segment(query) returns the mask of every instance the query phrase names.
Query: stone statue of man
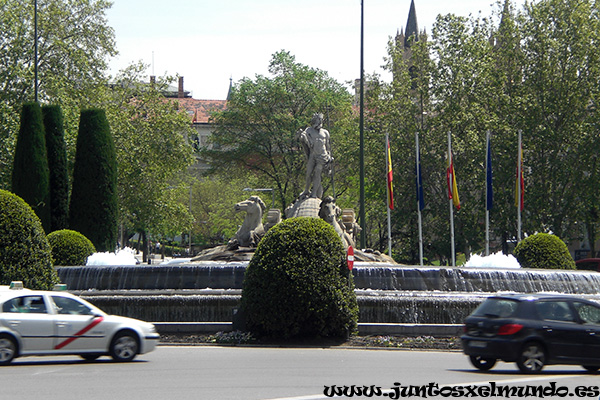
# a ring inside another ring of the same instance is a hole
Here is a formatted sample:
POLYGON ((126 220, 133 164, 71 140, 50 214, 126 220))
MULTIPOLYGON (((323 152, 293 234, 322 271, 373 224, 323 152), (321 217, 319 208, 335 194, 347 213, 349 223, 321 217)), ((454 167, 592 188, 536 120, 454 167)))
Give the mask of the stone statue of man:
POLYGON ((306 172, 306 183, 304 191, 301 193, 300 198, 310 197, 313 198, 321 198, 323 191, 321 180, 321 175, 324 169, 329 173, 331 172, 331 163, 334 161, 331 155, 330 138, 329 132, 322 128, 323 120, 323 115, 319 113, 315 113, 311 120, 311 126, 303 130, 301 129, 297 132, 297 136, 303 145, 306 154, 308 158, 306 172))

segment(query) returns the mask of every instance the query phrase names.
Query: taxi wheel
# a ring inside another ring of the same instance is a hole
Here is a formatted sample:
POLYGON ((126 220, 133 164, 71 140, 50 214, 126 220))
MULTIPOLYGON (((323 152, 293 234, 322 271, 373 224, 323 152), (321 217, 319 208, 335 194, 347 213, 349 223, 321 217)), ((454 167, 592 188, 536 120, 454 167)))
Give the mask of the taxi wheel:
POLYGON ((494 367, 496 363, 496 359, 492 358, 486 358, 479 356, 470 356, 470 361, 473 366, 482 371, 487 371, 494 367))
POLYGON ((7 335, 0 335, 0 365, 6 365, 10 364, 15 357, 17 352, 17 347, 14 339, 7 335))
POLYGON ((137 354, 139 349, 139 342, 136 334, 130 331, 123 331, 116 334, 112 340, 110 345, 109 352, 113 360, 120 362, 127 362, 133 360, 137 354))
POLYGON ((546 355, 544 347, 540 343, 533 342, 525 344, 517 361, 517 365, 521 372, 528 373, 536 373, 540 372, 543 368, 545 364, 546 360, 546 355))

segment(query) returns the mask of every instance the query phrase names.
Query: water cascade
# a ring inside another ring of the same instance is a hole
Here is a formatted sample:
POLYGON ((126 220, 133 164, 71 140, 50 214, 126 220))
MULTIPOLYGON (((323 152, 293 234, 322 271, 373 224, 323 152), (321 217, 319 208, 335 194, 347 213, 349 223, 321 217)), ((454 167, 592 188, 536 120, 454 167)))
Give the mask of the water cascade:
MULTIPOLYGON (((419 267, 380 263, 360 263, 356 262, 353 273, 360 313, 359 321, 377 323, 461 323, 466 315, 487 296, 499 292, 520 292, 525 293, 548 292, 579 294, 595 299, 600 299, 600 273, 586 271, 534 270, 519 269, 477 268, 419 267)), ((61 280, 69 289, 109 312, 152 321, 191 321, 200 322, 232 320, 233 309, 238 307, 247 262, 212 262, 172 265, 155 265, 58 267, 57 271, 61 280)))

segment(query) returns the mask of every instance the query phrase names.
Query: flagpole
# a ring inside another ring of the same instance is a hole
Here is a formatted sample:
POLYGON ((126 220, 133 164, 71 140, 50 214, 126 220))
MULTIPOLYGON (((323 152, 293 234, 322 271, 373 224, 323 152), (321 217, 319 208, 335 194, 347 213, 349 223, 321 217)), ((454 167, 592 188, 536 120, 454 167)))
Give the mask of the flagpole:
POLYGON ((360 200, 359 219, 363 229, 360 231, 360 245, 362 249, 366 248, 366 228, 365 195, 365 184, 364 161, 364 0, 361 0, 361 21, 360 44, 360 107, 359 130, 360 141, 359 150, 359 173, 360 189, 359 187, 360 200))
MULTIPOLYGON (((450 221, 451 243, 451 253, 452 267, 455 267, 456 262, 455 259, 455 253, 454 230, 453 205, 452 197, 449 199, 450 221)), ((451 132, 448 132, 448 158, 449 168, 452 164, 451 137, 451 132)), ((452 169, 450 169, 450 173, 448 183, 449 181, 449 185, 452 185, 454 178, 453 173, 454 173, 452 169)))
MULTIPOLYGON (((387 191, 387 217, 388 239, 388 255, 392 258, 392 247, 391 226, 391 220, 390 201, 391 195, 393 195, 390 191, 389 177, 385 177, 389 184, 386 185, 387 191)), ((390 153, 389 142, 389 133, 386 132, 385 153, 386 157, 386 172, 389 173, 390 169, 390 161, 389 157, 390 153)))
POLYGON ((488 129, 486 137, 486 215, 485 213, 486 225, 485 240, 486 242, 485 255, 489 257, 490 247, 489 222, 489 194, 490 196, 489 189, 489 178, 490 170, 489 172, 491 154, 490 153, 490 132, 488 129))
POLYGON ((520 129, 518 132, 518 155, 517 162, 518 160, 517 171, 517 181, 516 185, 517 189, 517 197, 516 197, 518 221, 517 220, 518 227, 517 238, 517 242, 520 242, 522 237, 522 229, 521 208, 522 204, 521 199, 522 194, 521 191, 522 164, 522 132, 520 129))
POLYGON ((417 199, 418 221, 419 247, 419 254, 420 266, 423 266, 423 249, 422 226, 421 203, 421 184, 420 179, 421 175, 420 166, 419 136, 418 131, 415 133, 416 153, 416 171, 417 193, 417 199))

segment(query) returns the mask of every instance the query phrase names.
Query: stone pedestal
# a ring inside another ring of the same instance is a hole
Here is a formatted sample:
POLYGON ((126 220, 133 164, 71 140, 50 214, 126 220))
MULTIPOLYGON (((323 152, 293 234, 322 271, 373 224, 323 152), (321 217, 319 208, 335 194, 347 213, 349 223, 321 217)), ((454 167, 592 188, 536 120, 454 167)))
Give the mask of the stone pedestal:
POLYGON ((285 210, 286 218, 299 217, 311 217, 318 218, 321 201, 321 199, 317 198, 304 198, 297 200, 285 210))

